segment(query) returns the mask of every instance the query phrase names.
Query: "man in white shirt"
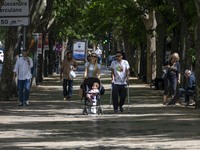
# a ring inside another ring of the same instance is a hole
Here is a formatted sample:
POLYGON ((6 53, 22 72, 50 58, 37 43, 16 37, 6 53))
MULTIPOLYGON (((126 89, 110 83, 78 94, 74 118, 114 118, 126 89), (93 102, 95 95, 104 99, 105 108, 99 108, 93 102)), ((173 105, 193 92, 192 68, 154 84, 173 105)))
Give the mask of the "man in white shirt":
POLYGON ((128 61, 122 59, 123 57, 122 52, 116 52, 116 60, 114 61, 112 61, 110 68, 111 68, 112 92, 112 99, 113 103, 114 111, 116 114, 118 111, 118 107, 119 107, 121 112, 123 112, 123 107, 127 93, 127 85, 129 81, 129 69, 130 67, 128 61), (118 103, 118 95, 120 99, 120 103, 118 103))
POLYGON ((20 102, 19 106, 23 106, 25 104, 27 107, 29 104, 28 100, 29 98, 30 91, 31 77, 32 79, 31 69, 33 66, 33 62, 31 58, 29 57, 28 56, 28 51, 24 50, 22 53, 22 57, 18 57, 20 58, 16 61, 14 70, 12 71, 14 72, 13 79, 15 79, 17 75, 18 81, 18 86, 20 102))
POLYGON ((97 53, 98 59, 98 64, 101 64, 102 58, 102 51, 99 47, 99 45, 95 51, 96 55, 97 53))

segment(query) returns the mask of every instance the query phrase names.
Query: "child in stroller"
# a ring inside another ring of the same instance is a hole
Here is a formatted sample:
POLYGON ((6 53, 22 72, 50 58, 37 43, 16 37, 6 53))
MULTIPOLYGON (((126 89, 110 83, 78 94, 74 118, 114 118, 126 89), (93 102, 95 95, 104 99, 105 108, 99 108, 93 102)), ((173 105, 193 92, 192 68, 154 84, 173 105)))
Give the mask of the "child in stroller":
POLYGON ((89 99, 87 100, 93 101, 91 100, 96 100, 97 98, 98 93, 99 95, 99 83, 95 82, 94 82, 92 86, 92 89, 88 91, 88 94, 87 92, 86 97, 89 99))
POLYGON ((102 114, 101 102, 100 95, 101 95, 105 94, 101 92, 103 88, 103 86, 101 84, 99 79, 97 78, 88 78, 84 80, 83 87, 83 91, 84 101, 85 99, 84 103, 85 105, 84 107, 83 114, 88 114, 88 110, 91 109, 91 112, 94 114, 96 114, 97 111, 98 114, 102 114))

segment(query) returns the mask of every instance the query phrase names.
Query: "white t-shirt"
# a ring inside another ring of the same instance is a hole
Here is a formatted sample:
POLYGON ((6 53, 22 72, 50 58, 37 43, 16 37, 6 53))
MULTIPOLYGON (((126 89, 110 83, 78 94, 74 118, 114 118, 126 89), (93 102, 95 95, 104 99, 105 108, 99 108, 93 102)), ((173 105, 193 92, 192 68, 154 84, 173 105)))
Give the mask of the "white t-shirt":
POLYGON ((100 56, 101 58, 102 53, 101 49, 96 49, 95 52, 99 58, 100 56))
MULTIPOLYGON (((88 69, 87 77, 90 78, 88 77, 93 77, 93 75, 94 65, 90 63, 90 65, 88 69)), ((85 67, 86 69, 88 67, 89 63, 90 62, 86 62, 85 67)), ((100 71, 101 66, 99 63, 97 66, 100 71)))
POLYGON ((30 79, 32 78, 31 69, 33 66, 33 62, 31 58, 29 57, 19 57, 19 59, 17 59, 14 70, 13 71, 14 73, 15 71, 17 75, 19 80, 23 80, 30 79))
POLYGON ((116 61, 112 61, 110 68, 114 70, 114 77, 115 75, 114 80, 114 84, 117 84, 122 85, 127 84, 126 81, 126 69, 127 71, 130 67, 129 63, 127 62, 129 61, 123 60, 120 62, 116 61))

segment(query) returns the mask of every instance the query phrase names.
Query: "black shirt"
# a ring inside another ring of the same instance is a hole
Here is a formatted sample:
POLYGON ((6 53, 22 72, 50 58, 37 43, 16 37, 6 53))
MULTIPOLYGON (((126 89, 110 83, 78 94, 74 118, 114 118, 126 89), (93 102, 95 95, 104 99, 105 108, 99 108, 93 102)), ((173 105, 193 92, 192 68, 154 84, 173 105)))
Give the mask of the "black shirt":
POLYGON ((164 64, 166 66, 167 65, 171 66, 167 68, 167 76, 169 79, 178 78, 178 74, 180 73, 180 63, 178 62, 177 61, 174 65, 170 62, 172 61, 169 62, 169 61, 164 64))

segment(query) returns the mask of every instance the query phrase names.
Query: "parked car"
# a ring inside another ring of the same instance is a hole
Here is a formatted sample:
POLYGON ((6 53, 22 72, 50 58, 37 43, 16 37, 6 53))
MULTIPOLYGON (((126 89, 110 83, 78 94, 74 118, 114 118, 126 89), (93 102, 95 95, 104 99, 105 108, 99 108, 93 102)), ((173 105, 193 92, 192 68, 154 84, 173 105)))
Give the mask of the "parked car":
POLYGON ((4 54, 3 50, 0 50, 0 62, 3 62, 4 58, 4 54))
POLYGON ((111 67, 110 66, 112 62, 112 61, 116 59, 115 55, 109 55, 107 61, 107 67, 111 67))

